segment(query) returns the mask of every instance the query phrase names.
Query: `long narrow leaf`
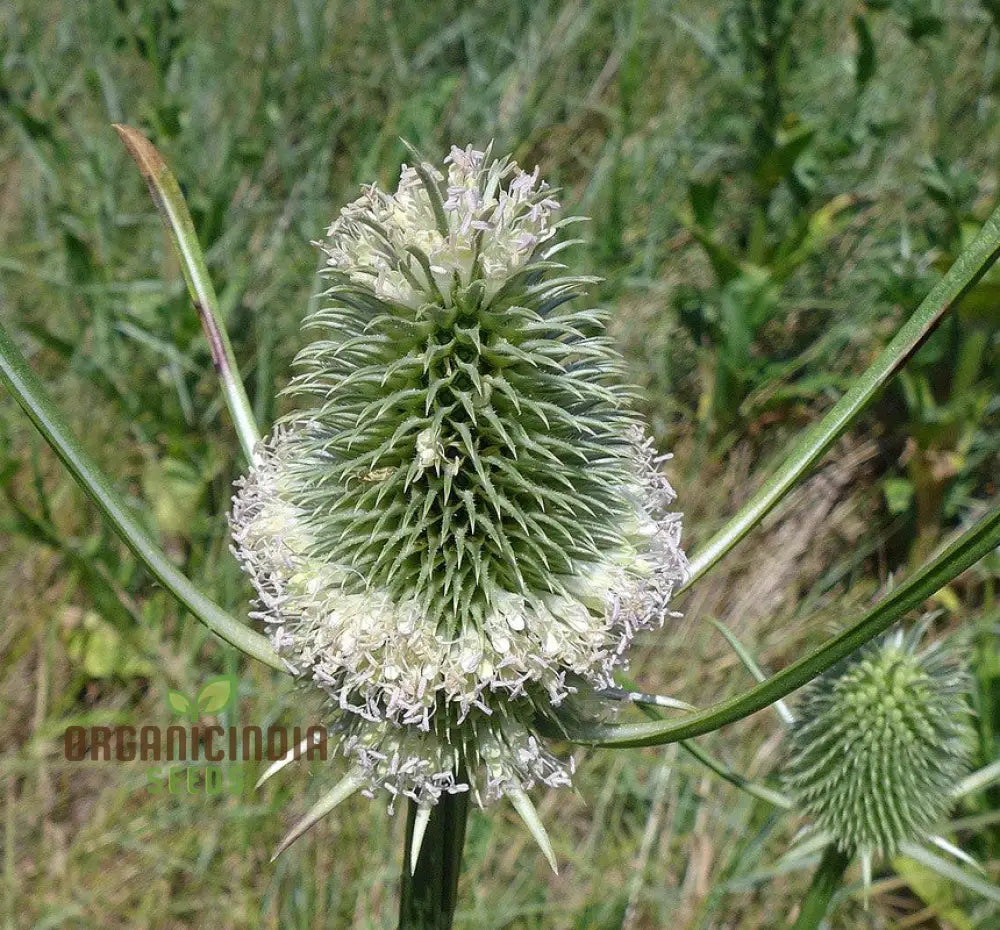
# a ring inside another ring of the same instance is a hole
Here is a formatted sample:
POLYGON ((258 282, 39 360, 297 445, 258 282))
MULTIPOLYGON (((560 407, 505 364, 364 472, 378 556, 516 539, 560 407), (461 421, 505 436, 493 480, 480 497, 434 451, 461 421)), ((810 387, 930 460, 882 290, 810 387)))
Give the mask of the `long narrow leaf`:
POLYGON ((931 869, 939 875, 981 895, 991 901, 1000 903, 1000 886, 967 871, 921 846, 911 843, 906 843, 901 846, 900 852, 904 855, 924 866, 931 869))
POLYGON ((803 685, 883 632, 906 613, 920 606, 927 598, 1000 545, 1000 508, 996 508, 963 534, 941 554, 891 593, 859 620, 811 653, 755 687, 695 714, 677 720, 619 725, 565 724, 550 731, 551 736, 585 744, 620 748, 657 745, 689 739, 742 719, 772 704, 803 685))
POLYGON ((784 810, 792 809, 793 804, 790 798, 778 791, 757 783, 734 771, 704 750, 696 743, 690 740, 680 741, 680 746, 719 777, 748 794, 784 810))
POLYGON ((288 671, 265 637, 237 621, 195 587, 172 563, 136 518, 108 480, 73 436, 65 420, 7 332, 0 323, 0 378, 83 489, 99 508, 116 532, 163 586, 168 590, 196 617, 219 636, 246 654, 280 671, 288 671))
POLYGON ((114 124, 115 129, 142 173, 176 251, 191 298, 199 315, 223 389, 225 399, 245 455, 249 462, 260 436, 219 308, 218 300, 206 266, 189 211, 177 181, 158 151, 140 132, 129 126, 114 124))
MULTIPOLYGON (((778 791, 756 783, 730 768, 714 757, 695 742, 682 740, 680 746, 719 777, 748 794, 783 809, 791 809, 792 801, 778 791)), ((650 695, 641 695, 634 691, 637 686, 629 676, 622 672, 617 672, 616 679, 630 692, 621 692, 632 699, 646 716, 653 720, 662 720, 664 716, 658 711, 659 702, 637 699, 655 697, 650 695)), ((697 711, 692 705, 685 705, 683 709, 697 711)), ((670 709, 677 709, 674 703, 670 703, 670 709)))
POLYGON ((699 579, 746 536, 785 496, 826 452, 922 344, 948 311, 953 308, 987 271, 1000 254, 1000 207, 988 219, 979 233, 930 292, 889 344, 833 408, 799 440, 778 470, 721 530, 691 558, 686 588, 699 579))

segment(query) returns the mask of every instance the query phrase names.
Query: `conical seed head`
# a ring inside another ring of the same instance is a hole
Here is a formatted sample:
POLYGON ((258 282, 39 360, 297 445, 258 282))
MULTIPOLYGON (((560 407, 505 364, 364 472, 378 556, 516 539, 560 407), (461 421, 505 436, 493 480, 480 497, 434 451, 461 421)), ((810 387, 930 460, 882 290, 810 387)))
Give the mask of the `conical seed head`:
POLYGON ((898 635, 862 651, 858 656, 811 683, 805 690, 791 738, 791 754, 784 771, 786 787, 801 808, 847 852, 880 857, 893 856, 902 842, 919 840, 949 808, 953 786, 967 770, 971 749, 971 730, 965 694, 969 683, 952 652, 934 647, 920 654, 913 643, 898 635))
MULTIPOLYGON (((237 551, 257 587, 262 613, 288 662, 326 689, 344 714, 345 745, 381 774, 398 754, 404 764, 423 738, 428 772, 485 768, 489 795, 506 781, 560 781, 526 724, 580 684, 605 685, 636 630, 662 621, 672 588, 684 575, 679 516, 669 511, 674 494, 658 469, 636 413, 622 362, 605 331, 605 313, 579 304, 589 279, 567 274, 544 251, 559 229, 553 192, 537 176, 471 149, 453 149, 442 170, 428 163, 404 168, 395 195, 370 187, 334 221, 323 244, 330 287, 306 325, 314 340, 297 357, 298 373, 290 389, 300 404, 262 447, 235 501, 232 523, 237 551), (489 752, 467 738, 475 718, 489 752)), ((435 779, 377 775, 372 780, 418 794, 435 779)))

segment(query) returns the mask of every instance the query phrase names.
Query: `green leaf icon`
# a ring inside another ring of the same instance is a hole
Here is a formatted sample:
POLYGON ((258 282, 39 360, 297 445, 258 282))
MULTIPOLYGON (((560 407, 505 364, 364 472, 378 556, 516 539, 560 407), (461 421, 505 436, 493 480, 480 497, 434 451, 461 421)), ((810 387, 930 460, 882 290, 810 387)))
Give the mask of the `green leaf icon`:
POLYGON ((200 691, 197 698, 197 706, 199 714, 208 714, 217 712, 226 708, 233 702, 236 696, 236 676, 229 675, 227 676, 220 676, 209 681, 200 691))
POLYGON ((168 704, 175 713, 187 716, 193 710, 193 705, 189 698, 180 692, 173 690, 168 690, 167 695, 168 704))

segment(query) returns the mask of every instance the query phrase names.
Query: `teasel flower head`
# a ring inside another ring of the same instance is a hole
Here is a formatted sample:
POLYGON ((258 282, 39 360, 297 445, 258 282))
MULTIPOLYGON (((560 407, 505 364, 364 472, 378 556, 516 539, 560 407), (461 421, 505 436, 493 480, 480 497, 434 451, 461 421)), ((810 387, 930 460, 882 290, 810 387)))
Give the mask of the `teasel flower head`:
POLYGON ((898 632, 870 645, 805 687, 790 737, 790 755, 784 770, 785 788, 797 805, 844 853, 860 855, 867 884, 872 861, 894 856, 902 845, 936 839, 929 832, 953 804, 953 792, 970 765, 972 737, 967 696, 970 682, 955 650, 938 643, 919 649, 920 626, 909 633, 898 632))
POLYGON ((546 748, 536 725, 571 695, 606 687, 637 631, 661 624, 686 565, 680 546, 680 518, 634 406, 625 367, 606 332, 606 314, 584 303, 589 278, 571 275, 553 258, 562 246, 555 194, 535 173, 471 148, 453 148, 440 169, 420 159, 403 169, 395 194, 370 186, 333 221, 323 242, 328 286, 305 325, 313 340, 297 355, 297 374, 289 389, 299 404, 260 446, 235 498, 231 520, 235 549, 257 590, 258 613, 290 669, 328 695, 338 742, 372 793, 380 788, 430 806, 445 792, 471 791, 479 804, 541 784, 565 785, 572 768, 546 748))

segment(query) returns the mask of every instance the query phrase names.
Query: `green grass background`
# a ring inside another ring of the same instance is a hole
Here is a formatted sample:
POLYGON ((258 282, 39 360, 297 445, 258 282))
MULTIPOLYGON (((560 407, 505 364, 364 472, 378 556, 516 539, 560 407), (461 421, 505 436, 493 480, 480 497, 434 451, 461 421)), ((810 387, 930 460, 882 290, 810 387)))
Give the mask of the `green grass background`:
MULTIPOLYGON (((590 216, 573 264, 605 278, 595 297, 609 307, 659 446, 676 454, 668 469, 685 515, 687 546, 704 541, 751 492, 800 428, 822 413, 931 285, 967 226, 985 215, 997 191, 1000 39, 989 3, 636 0, 533 2, 7 0, 0 10, 0 311, 83 440, 183 569, 225 606, 244 613, 249 593, 228 550, 225 510, 242 464, 195 314, 143 183, 109 124, 140 126, 165 154, 187 194, 259 422, 273 420, 320 266, 314 241, 364 181, 393 185, 408 139, 435 158, 454 143, 494 144, 562 188, 567 209, 590 216), (834 227, 782 283, 741 357, 735 404, 717 375, 732 344, 718 335, 719 282, 690 225, 691 183, 719 180, 712 235, 745 257, 782 243, 836 196, 849 198, 834 227), (794 165, 762 163, 755 131, 768 76, 746 58, 736 23, 742 9, 793 11, 781 59, 782 132, 809 125, 816 133, 794 165), (761 177, 770 170, 780 179, 757 225, 761 177)), ((291 822, 337 775, 338 765, 291 767, 261 789, 233 796, 150 794, 144 764, 65 762, 60 735, 70 723, 168 723, 167 688, 191 694, 211 675, 239 673, 240 701, 222 723, 308 725, 321 711, 310 697, 216 641, 157 588, 106 528, 10 399, 0 395, 0 916, 3 928, 393 927, 403 824, 379 803, 355 798, 271 866, 269 854, 291 822)), ((772 519, 682 600, 684 615, 637 647, 632 670, 645 686, 703 705, 751 683, 708 619, 723 619, 774 670, 835 629, 995 496, 1000 467, 1000 353, 993 300, 983 299, 979 318, 950 320, 914 364, 920 377, 891 391, 772 519), (983 346, 973 373, 948 395, 956 359, 972 332, 983 346)), ((809 877, 775 867, 801 824, 724 784, 675 748, 619 752, 577 750, 575 790, 535 794, 562 868, 554 877, 505 803, 471 817, 457 926, 465 928, 767 928, 784 925, 809 877)), ((838 905, 832 927, 1000 927, 1000 911, 908 864, 880 870, 869 909, 853 886, 838 905)), ((1000 722, 997 557, 957 581, 932 603, 939 633, 962 630, 975 671, 979 764, 996 759, 1000 722)), ((702 739, 702 744, 750 776, 765 778, 781 760, 781 726, 772 710, 702 739)), ((996 880, 1000 872, 999 794, 973 796, 960 813, 975 818, 957 837, 996 880)))

